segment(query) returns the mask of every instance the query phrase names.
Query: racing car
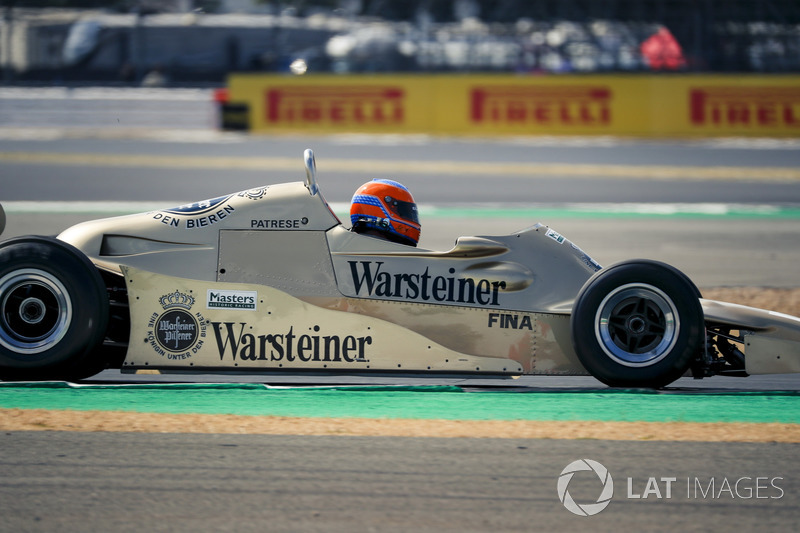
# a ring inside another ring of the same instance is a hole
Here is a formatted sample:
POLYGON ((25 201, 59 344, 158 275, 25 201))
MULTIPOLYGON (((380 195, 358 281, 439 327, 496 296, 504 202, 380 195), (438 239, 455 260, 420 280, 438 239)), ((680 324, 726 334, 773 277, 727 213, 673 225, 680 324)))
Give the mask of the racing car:
POLYGON ((345 228, 319 191, 313 152, 304 151, 305 178, 295 182, 263 186, 173 208, 85 222, 67 229, 56 237, 26 236, 0 242, 0 378, 7 380, 82 380, 103 370, 223 373, 313 373, 514 376, 525 375, 591 375, 611 387, 664 387, 680 377, 800 372, 800 319, 770 311, 703 299, 695 284, 679 270, 656 260, 636 259, 602 267, 575 244, 547 225, 537 224, 506 236, 461 236, 449 251, 421 249, 356 233, 345 228))

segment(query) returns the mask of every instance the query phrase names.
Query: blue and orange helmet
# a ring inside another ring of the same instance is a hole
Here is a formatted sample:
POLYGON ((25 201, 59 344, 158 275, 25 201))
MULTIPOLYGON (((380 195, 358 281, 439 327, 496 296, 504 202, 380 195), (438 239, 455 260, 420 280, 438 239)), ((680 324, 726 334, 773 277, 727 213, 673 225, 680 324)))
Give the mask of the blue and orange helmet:
POLYGON ((379 231, 388 239, 399 243, 416 246, 420 238, 421 226, 419 222, 417 206, 411 194, 407 188, 396 181, 385 179, 374 179, 357 189, 352 199, 350 213, 351 221, 354 231, 361 232, 371 229, 379 231))

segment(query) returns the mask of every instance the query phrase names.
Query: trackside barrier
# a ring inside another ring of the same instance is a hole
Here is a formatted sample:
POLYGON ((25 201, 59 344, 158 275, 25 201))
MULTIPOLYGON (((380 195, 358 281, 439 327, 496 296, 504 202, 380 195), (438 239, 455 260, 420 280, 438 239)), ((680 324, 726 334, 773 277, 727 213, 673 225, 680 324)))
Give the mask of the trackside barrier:
POLYGON ((216 105, 216 109, 218 116, 218 126, 224 130, 249 130, 249 112, 247 104, 237 103, 231 103, 228 89, 218 89, 213 92, 213 99, 216 105))
POLYGON ((760 136, 765 137, 800 137, 800 76, 577 76, 451 75, 353 76, 317 75, 297 76, 233 74, 228 81, 230 103, 247 112, 250 131, 256 132, 309 132, 422 133, 456 135, 607 135, 657 137, 760 136))

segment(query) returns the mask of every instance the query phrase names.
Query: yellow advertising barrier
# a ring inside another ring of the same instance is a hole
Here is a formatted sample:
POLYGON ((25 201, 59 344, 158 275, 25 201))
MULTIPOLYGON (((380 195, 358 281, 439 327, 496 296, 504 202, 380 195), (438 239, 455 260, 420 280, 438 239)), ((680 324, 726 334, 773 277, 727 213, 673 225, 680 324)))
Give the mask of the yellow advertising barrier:
POLYGON ((229 77, 230 102, 247 105, 251 132, 317 132, 421 133, 457 135, 607 135, 660 137, 729 136, 800 137, 800 76, 691 76, 687 75, 597 76, 436 75, 358 76, 318 75, 298 76, 236 74, 229 77))

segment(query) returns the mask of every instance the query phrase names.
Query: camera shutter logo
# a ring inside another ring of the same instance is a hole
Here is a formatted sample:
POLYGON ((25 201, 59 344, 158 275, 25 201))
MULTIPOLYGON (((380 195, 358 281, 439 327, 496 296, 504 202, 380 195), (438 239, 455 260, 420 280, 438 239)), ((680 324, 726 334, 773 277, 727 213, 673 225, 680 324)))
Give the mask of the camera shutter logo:
POLYGON ((607 469, 601 464, 590 459, 581 459, 572 462, 564 468, 559 477, 557 484, 557 488, 559 499, 566 509, 575 514, 581 516, 591 516, 597 514, 606 508, 610 502, 613 496, 613 481, 611 476, 607 469), (597 475, 603 486, 600 494, 595 503, 577 504, 568 491, 569 484, 575 473, 580 471, 592 471, 597 475))

